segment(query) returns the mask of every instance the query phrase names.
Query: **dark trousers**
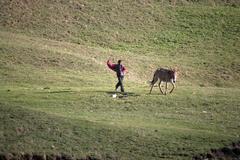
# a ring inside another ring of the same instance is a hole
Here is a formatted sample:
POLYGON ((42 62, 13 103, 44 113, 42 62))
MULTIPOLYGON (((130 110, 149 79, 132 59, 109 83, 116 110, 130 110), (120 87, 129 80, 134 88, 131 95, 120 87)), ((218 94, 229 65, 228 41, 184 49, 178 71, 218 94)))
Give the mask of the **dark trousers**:
POLYGON ((118 83, 116 85, 116 91, 120 85, 121 88, 121 92, 124 92, 123 82, 124 76, 118 76, 118 83))

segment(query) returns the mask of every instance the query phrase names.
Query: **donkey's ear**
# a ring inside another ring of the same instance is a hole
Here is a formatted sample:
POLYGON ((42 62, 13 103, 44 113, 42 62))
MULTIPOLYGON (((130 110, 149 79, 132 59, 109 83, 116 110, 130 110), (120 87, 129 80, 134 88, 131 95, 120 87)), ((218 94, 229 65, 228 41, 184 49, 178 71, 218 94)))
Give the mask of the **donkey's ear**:
POLYGON ((180 71, 178 66, 177 66, 175 67, 174 67, 173 71, 175 72, 179 72, 180 71))

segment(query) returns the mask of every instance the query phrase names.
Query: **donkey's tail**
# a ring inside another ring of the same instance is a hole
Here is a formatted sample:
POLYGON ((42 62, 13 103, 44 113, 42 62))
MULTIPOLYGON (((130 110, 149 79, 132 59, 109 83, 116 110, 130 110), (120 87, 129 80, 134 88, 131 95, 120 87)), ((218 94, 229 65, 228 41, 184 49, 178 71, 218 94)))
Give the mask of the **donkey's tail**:
POLYGON ((154 73, 152 81, 149 81, 150 85, 154 85, 156 83, 157 77, 157 71, 158 71, 157 69, 154 73))

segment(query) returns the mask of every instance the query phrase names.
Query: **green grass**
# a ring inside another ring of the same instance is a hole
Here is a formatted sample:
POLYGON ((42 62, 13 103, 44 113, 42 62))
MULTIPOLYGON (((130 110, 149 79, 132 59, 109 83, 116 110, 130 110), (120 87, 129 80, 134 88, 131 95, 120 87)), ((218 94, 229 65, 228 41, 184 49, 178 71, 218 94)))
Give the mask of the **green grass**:
POLYGON ((212 148, 221 147, 239 139, 239 102, 238 97, 239 93, 239 89, 224 89, 183 87, 179 87, 173 95, 167 96, 161 96, 155 89, 153 95, 147 95, 149 87, 136 87, 130 89, 135 93, 129 93, 129 98, 113 99, 109 93, 110 88, 86 88, 84 89, 76 87, 68 88, 61 87, 48 89, 37 88, 9 87, 1 88, 1 107, 1 125, 3 129, 1 141, 3 151, 44 152, 69 153, 82 156, 88 154, 96 156, 105 159, 108 155, 123 159, 144 159, 165 158, 184 159, 189 158, 195 154, 206 151, 212 148), (16 131, 23 127, 23 131, 16 131))
POLYGON ((105 61, 109 53, 101 48, 89 48, 72 44, 29 37, 16 34, 1 32, 2 39, 1 44, 1 87, 0 93, 1 111, 1 140, 0 147, 2 152, 27 152, 68 153, 81 156, 90 155, 103 159, 157 159, 161 158, 170 159, 190 159, 193 155, 207 151, 212 148, 221 147, 239 139, 239 98, 239 88, 223 88, 211 86, 199 87, 195 81, 191 84, 189 79, 180 78, 176 89, 172 95, 164 96, 160 95, 158 87, 154 87, 152 96, 148 94, 150 88, 145 82, 150 79, 151 71, 147 80, 143 78, 149 75, 142 75, 144 66, 130 65, 131 59, 140 64, 143 59, 150 61, 150 57, 136 57, 132 54, 126 55, 130 73, 125 80, 125 87, 129 95, 127 98, 119 98, 115 99, 111 97, 115 82, 115 74, 106 69, 105 61), (14 41, 6 37, 14 37, 14 41))
POLYGON ((239 122, 240 105, 239 94, 240 63, 239 56, 240 51, 239 40, 239 5, 233 6, 218 4, 211 6, 205 4, 185 2, 174 7, 157 1, 90 1, 51 1, 0 2, 0 134, 0 152, 17 152, 62 153, 73 154, 79 157, 90 155, 102 159, 191 159, 194 155, 206 152, 213 148, 219 148, 239 140, 240 127, 239 122), (151 95, 148 94, 150 88, 147 81, 151 80, 154 71, 158 66, 167 67, 177 67, 179 71, 177 87, 172 94, 166 96, 160 95, 158 87, 154 87, 151 95), (129 71, 124 80, 125 87, 129 97, 111 98, 116 81, 115 74, 106 67, 106 60, 111 56, 116 59, 122 59, 129 71))

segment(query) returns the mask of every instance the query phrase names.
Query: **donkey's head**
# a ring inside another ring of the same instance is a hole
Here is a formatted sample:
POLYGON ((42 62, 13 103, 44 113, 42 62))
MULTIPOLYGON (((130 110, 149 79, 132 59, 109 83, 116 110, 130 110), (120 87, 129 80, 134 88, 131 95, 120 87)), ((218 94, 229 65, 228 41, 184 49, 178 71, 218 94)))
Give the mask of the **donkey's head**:
POLYGON ((170 76, 172 80, 173 83, 176 83, 177 77, 177 73, 176 69, 171 69, 170 72, 170 76))

